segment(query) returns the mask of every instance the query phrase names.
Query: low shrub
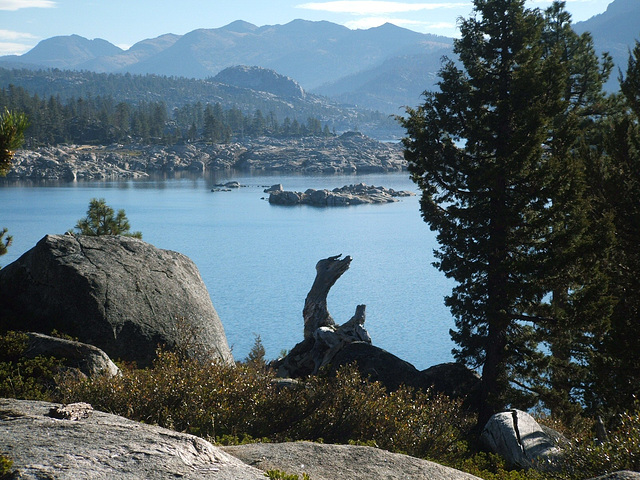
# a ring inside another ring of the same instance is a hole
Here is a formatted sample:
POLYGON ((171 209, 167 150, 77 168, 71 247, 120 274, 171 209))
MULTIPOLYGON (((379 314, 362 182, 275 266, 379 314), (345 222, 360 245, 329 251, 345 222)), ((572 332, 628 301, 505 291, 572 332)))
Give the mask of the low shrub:
POLYGON ((9 457, 0 454, 0 480, 7 477, 12 473, 13 473, 12 466, 13 468, 13 461, 9 457))
MULTIPOLYGON (((265 477, 266 477, 272 480, 299 480, 299 476, 296 474, 287 474, 286 472, 278 470, 269 470, 265 472, 265 477)), ((309 475, 303 472, 301 480, 311 480, 309 475)))
POLYGON ((439 460, 453 456, 464 446, 463 437, 472 420, 462 411, 460 403, 443 396, 403 389, 388 395, 380 384, 363 379, 354 367, 341 369, 335 377, 313 377, 297 385, 282 387, 275 380, 274 374, 251 364, 234 366, 218 363, 205 364, 165 351, 160 351, 152 369, 139 370, 124 368, 121 377, 86 379, 68 379, 60 385, 60 402, 85 401, 102 410, 226 443, 262 439, 273 441, 301 440, 324 441, 334 443, 366 442, 386 449, 439 460))
POLYGON ((48 357, 39 356, 32 359, 26 358, 23 355, 28 345, 28 338, 26 334, 10 331, 0 337, 0 397, 7 397, 19 399, 44 400, 52 400, 57 379, 63 361, 48 357))
POLYGON ((640 471, 640 408, 636 408, 634 411, 621 414, 611 422, 613 426, 606 441, 602 442, 595 441, 590 430, 585 431, 582 435, 570 443, 565 449, 563 466, 557 478, 576 480, 594 477, 621 470, 640 471))

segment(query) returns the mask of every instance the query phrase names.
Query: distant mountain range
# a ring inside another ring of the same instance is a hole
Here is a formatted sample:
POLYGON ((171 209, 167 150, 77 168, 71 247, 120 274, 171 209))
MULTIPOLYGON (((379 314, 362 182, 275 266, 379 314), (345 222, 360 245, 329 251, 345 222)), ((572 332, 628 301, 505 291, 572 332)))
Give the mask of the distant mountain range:
MULTIPOLYGON (((213 29, 198 29, 184 35, 167 34, 156 38, 143 40, 125 51, 101 39, 91 40, 75 35, 45 39, 24 55, 0 57, 0 67, 37 69, 52 68, 111 73, 153 74, 192 78, 210 78, 230 66, 243 65, 267 68, 296 80, 306 91, 323 95, 344 103, 388 113, 399 113, 403 105, 416 106, 420 101, 420 93, 434 87, 442 56, 451 54, 454 39, 416 32, 388 24, 366 30, 353 30, 326 21, 316 22, 295 20, 284 25, 258 26, 242 21, 236 21, 224 27, 213 29)), ((591 31, 599 51, 608 50, 618 65, 625 69, 629 48, 640 35, 640 0, 614 0, 607 11, 575 26, 577 31, 591 31)), ((611 89, 618 88, 615 80, 609 84, 611 89)))

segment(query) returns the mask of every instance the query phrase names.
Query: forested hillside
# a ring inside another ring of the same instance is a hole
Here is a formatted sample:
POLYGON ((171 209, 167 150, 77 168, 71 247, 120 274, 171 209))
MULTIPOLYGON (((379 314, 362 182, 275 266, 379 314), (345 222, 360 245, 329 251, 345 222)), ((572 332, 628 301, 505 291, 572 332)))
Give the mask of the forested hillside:
MULTIPOLYGON (((380 138, 391 138, 400 136, 401 130, 395 121, 385 114, 339 105, 322 97, 306 94, 296 97, 284 97, 272 92, 235 86, 209 79, 201 80, 151 75, 105 74, 57 70, 16 70, 0 69, 0 107, 24 111, 30 116, 31 124, 30 136, 34 130, 48 129, 49 125, 40 121, 43 117, 56 116, 55 108, 69 105, 72 112, 74 104, 81 100, 83 106, 93 111, 90 116, 100 118, 105 128, 112 126, 120 128, 121 124, 112 125, 111 120, 104 122, 105 118, 115 115, 115 106, 126 103, 128 111, 141 113, 162 104, 168 123, 164 128, 165 134, 174 134, 176 129, 189 129, 194 122, 200 132, 204 127, 204 116, 196 114, 184 125, 185 113, 174 115, 181 110, 193 108, 203 112, 207 105, 213 106, 217 104, 225 111, 233 111, 232 116, 256 117, 260 132, 260 115, 271 125, 261 134, 280 134, 287 132, 297 135, 295 126, 309 125, 309 118, 332 131, 358 130, 368 135, 380 138), (105 112, 101 117, 97 114, 103 108, 105 112), (282 126, 283 132, 276 128, 276 123, 282 126), (293 130, 287 129, 284 123, 288 123, 293 130), (55 110, 47 110, 48 106, 55 110)), ((231 135, 252 135, 252 128, 244 122, 242 126, 235 120, 231 122, 231 135)), ((48 135, 47 141, 60 137, 59 129, 48 135)), ((117 132, 101 135, 120 139, 128 134, 121 135, 117 132)), ((161 133, 156 124, 149 136, 156 137, 161 133)), ((73 130, 74 126, 68 123, 66 129, 73 130)), ((162 115, 157 110, 156 123, 162 115)), ((104 128, 97 125, 92 121, 93 127, 104 128)))

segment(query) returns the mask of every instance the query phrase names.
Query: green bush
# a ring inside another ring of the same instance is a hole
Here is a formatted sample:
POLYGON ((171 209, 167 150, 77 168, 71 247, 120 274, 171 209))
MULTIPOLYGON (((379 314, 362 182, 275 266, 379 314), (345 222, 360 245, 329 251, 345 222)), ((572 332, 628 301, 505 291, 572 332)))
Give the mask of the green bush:
POLYGON ((483 452, 478 452, 464 459, 460 459, 451 466, 486 480, 544 480, 549 477, 544 474, 533 470, 514 470, 508 469, 503 458, 495 454, 483 452))
POLYGON ((4 478, 10 474, 12 473, 13 461, 8 457, 4 455, 0 455, 0 479, 4 478))
POLYGON ((192 433, 224 443, 263 439, 270 441, 302 440, 325 441, 335 443, 364 442, 390 450, 436 459, 454 456, 462 448, 464 433, 472 421, 460 408, 460 403, 452 401, 443 396, 402 389, 388 395, 381 385, 362 379, 355 368, 344 368, 333 378, 312 377, 296 386, 282 387, 275 380, 274 374, 251 364, 234 366, 218 363, 204 363, 179 356, 175 353, 160 351, 153 368, 141 370, 124 368, 120 378, 68 379, 60 385, 60 402, 85 401, 100 409, 138 420, 192 433))
MULTIPOLYGON (((288 474, 285 472, 278 470, 269 470, 265 472, 265 477, 266 477, 272 480, 299 480, 299 476, 295 474, 288 474)), ((301 480, 310 480, 310 476, 304 472, 301 480)))
POLYGON ((581 479, 620 469, 638 470, 640 466, 640 412, 621 416, 607 444, 595 445, 585 434, 568 449, 559 471, 542 474, 533 470, 509 470, 498 456, 474 451, 468 442, 475 419, 463 410, 459 401, 453 401, 442 395, 403 388, 390 394, 378 383, 363 379, 354 367, 343 367, 334 377, 312 377, 293 385, 281 386, 270 371, 254 361, 234 366, 191 359, 177 352, 160 351, 152 369, 141 369, 122 366, 122 377, 67 378, 58 385, 57 400, 65 403, 84 401, 92 404, 94 408, 201 436, 223 444, 239 444, 258 440, 275 442, 302 440, 374 446, 395 452, 400 452, 446 464, 488 480, 541 480, 545 478, 581 479))
POLYGON ((39 356, 31 359, 22 357, 28 345, 28 338, 26 334, 10 331, 0 337, 0 397, 7 397, 20 399, 43 400, 49 400, 53 398, 56 381, 63 361, 48 357, 39 356))
POLYGON ((594 441, 591 431, 587 431, 579 438, 573 441, 565 450, 564 461, 559 478, 580 480, 584 478, 590 478, 621 470, 640 471, 640 407, 634 411, 620 415, 612 421, 613 427, 608 436, 608 440, 601 443, 594 441))

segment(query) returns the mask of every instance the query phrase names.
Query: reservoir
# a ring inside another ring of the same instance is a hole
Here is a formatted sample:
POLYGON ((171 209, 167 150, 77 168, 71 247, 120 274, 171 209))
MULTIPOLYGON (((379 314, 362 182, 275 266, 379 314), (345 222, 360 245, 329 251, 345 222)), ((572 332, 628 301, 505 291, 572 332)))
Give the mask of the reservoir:
POLYGON ((320 259, 340 254, 353 256, 350 269, 336 282, 328 297, 328 308, 335 321, 340 324, 350 319, 358 304, 367 304, 366 327, 374 344, 423 369, 438 363, 452 361, 451 350, 454 346, 448 334, 454 322, 444 303, 444 296, 450 293, 453 283, 432 265, 435 235, 422 220, 419 209, 419 192, 406 173, 363 175, 300 176, 210 172, 199 176, 63 183, 0 183, 0 228, 7 227, 14 240, 7 254, 0 258, 0 265, 7 265, 33 246, 46 234, 61 234, 73 228, 78 220, 85 216, 91 198, 103 198, 113 210, 125 209, 132 231, 141 231, 145 242, 187 255, 196 264, 224 326, 235 360, 244 359, 259 334, 270 360, 303 339, 302 310, 305 298, 315 278, 315 264, 320 259), (398 203, 319 208, 304 205, 291 207, 270 205, 263 190, 274 184, 282 184, 285 190, 331 189, 361 182, 366 184, 416 192, 417 196, 401 198, 398 203), (229 191, 211 192, 214 185, 237 180, 243 187, 229 191))

